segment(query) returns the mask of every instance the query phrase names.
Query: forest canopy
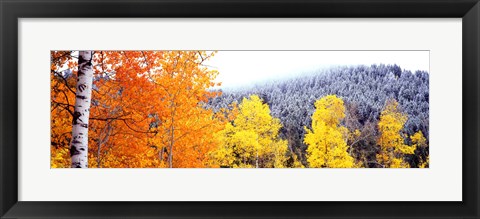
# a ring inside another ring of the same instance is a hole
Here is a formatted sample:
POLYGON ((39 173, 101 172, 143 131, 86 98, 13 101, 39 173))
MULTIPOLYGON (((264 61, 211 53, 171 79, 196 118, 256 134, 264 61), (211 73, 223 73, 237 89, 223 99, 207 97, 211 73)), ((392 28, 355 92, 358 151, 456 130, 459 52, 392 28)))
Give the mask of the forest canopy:
POLYGON ((424 71, 411 72, 396 65, 371 65, 339 66, 305 73, 299 72, 295 76, 259 82, 236 88, 225 88, 217 78, 221 72, 205 63, 215 58, 216 51, 51 51, 51 168, 85 167, 92 168, 421 168, 429 167, 429 73, 424 71))

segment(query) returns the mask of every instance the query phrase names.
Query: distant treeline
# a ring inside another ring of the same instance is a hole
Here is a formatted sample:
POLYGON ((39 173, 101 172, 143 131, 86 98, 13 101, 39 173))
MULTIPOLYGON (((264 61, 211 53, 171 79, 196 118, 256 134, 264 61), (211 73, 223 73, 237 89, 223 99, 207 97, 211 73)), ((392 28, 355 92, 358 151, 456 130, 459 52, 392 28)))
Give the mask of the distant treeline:
MULTIPOLYGON (((408 118, 403 130, 404 139, 406 144, 410 144, 408 137, 419 131, 424 134, 428 145, 429 135, 429 73, 424 71, 404 71, 397 65, 383 65, 339 67, 307 74, 302 74, 296 77, 279 81, 272 81, 245 88, 223 90, 222 95, 212 99, 207 103, 207 107, 216 110, 227 108, 234 102, 240 103, 244 97, 248 97, 254 93, 270 106, 272 116, 279 118, 281 122, 280 137, 287 140, 290 151, 297 155, 302 163, 306 166, 306 150, 307 146, 304 142, 305 127, 311 128, 311 119, 315 109, 314 105, 315 101, 327 95, 333 94, 343 99, 346 109, 346 116, 341 124, 352 131, 360 129, 361 137, 352 142, 348 142, 356 159, 365 159, 367 167, 377 167, 375 161, 379 148, 377 141, 379 134, 377 125, 380 118, 380 114, 388 99, 395 99, 399 104, 400 110, 407 114, 408 118)), ((421 159, 425 160, 428 155, 428 146, 424 148, 418 148, 413 155, 408 155, 405 160, 413 167, 417 167, 421 159)))

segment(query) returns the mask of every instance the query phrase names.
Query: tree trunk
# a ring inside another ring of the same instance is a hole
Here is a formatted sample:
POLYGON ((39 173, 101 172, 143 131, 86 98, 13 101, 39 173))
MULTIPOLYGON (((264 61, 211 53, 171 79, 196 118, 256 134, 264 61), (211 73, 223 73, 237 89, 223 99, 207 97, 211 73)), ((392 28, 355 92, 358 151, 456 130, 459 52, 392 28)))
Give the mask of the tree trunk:
POLYGON ((174 124, 175 120, 175 105, 172 99, 171 104, 172 111, 171 114, 171 118, 170 135, 170 141, 168 158, 169 168, 173 168, 173 149, 175 138, 174 132, 175 130, 174 124))
POLYGON ((97 141, 98 145, 97 150, 97 168, 101 168, 102 167, 101 164, 102 161, 101 156, 101 151, 103 144, 107 143, 111 132, 112 131, 112 127, 110 126, 110 122, 107 122, 107 124, 102 131, 102 133, 105 133, 105 136, 97 141))
MULTIPOLYGON (((174 137, 174 131, 173 124, 171 130, 170 136, 171 134, 171 139, 169 149, 168 160, 169 164, 169 168, 173 168, 173 153, 174 137)), ((173 122, 173 119, 172 120, 173 122)))
POLYGON ((91 101, 91 97, 93 77, 93 66, 92 61, 93 55, 93 51, 79 51, 78 71, 78 75, 76 89, 76 97, 72 125, 72 138, 70 150, 71 160, 71 168, 88 168, 88 131, 89 113, 91 101))

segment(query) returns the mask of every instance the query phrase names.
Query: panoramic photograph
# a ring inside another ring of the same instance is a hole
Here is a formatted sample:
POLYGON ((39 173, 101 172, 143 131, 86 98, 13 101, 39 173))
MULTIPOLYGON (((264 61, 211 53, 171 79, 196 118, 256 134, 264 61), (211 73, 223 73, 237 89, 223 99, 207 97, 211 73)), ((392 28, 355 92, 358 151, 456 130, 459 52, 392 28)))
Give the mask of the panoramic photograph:
POLYGON ((240 51, 147 50, 143 51, 51 51, 50 157, 51 168, 429 168, 429 51, 240 51))

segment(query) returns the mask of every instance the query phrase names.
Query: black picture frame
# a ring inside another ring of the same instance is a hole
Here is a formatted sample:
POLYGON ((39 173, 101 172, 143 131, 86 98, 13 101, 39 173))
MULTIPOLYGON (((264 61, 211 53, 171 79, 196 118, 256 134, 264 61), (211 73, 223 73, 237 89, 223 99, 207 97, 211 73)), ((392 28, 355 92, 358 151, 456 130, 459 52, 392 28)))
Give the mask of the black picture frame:
POLYGON ((0 0, 1 27, 0 122, 0 184, 0 217, 5 218, 131 218, 188 218, 192 217, 259 218, 271 217, 276 218, 410 218, 479 218, 479 187, 479 113, 479 109, 480 17, 480 0, 256 0, 141 0, 96 1, 90 0, 0 0), (163 17, 209 17, 216 18, 237 17, 280 18, 307 17, 390 18, 394 17, 421 18, 438 18, 451 17, 462 18, 463 61, 462 83, 463 149, 462 153, 463 201, 459 202, 28 202, 18 201, 18 54, 18 18, 72 18, 74 17, 104 18, 163 17))

